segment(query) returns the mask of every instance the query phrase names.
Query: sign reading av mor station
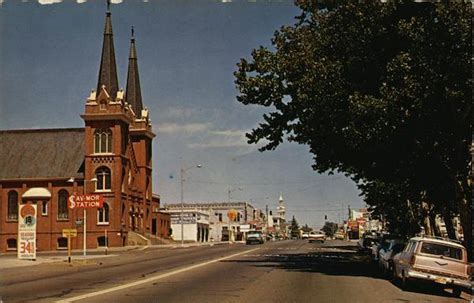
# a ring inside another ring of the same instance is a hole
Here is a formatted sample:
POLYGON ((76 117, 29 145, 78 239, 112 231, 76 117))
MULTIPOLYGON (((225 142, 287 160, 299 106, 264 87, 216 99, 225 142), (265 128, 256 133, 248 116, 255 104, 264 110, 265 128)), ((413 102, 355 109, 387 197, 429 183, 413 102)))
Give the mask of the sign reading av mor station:
POLYGON ((79 208, 102 208, 103 206, 104 200, 103 195, 99 194, 84 194, 82 195, 74 194, 69 197, 69 201, 68 206, 70 209, 79 208))

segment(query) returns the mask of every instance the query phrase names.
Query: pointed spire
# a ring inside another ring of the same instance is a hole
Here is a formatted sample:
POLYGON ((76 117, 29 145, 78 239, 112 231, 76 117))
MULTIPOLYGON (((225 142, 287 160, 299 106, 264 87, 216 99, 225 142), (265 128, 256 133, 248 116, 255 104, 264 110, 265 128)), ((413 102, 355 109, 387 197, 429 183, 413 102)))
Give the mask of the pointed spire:
POLYGON ((125 100, 127 103, 131 104, 133 110, 138 119, 141 117, 141 112, 143 108, 139 77, 136 48, 135 45, 134 29, 132 26, 131 33, 131 40, 129 60, 126 91, 125 100))
POLYGON ((110 1, 107 1, 107 9, 104 33, 103 47, 97 87, 97 93, 99 93, 102 86, 105 86, 105 88, 111 97, 115 99, 118 89, 118 82, 116 64, 114 48, 112 27, 110 7, 110 1))

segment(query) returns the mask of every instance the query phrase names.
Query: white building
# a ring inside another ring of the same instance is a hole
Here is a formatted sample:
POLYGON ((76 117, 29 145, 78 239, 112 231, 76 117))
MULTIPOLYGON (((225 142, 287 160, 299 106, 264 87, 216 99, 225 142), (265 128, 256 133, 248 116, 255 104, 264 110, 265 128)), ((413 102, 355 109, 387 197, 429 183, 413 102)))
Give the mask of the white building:
MULTIPOLYGON (((265 218, 264 213, 247 202, 213 202, 209 203, 188 203, 184 204, 184 211, 201 211, 207 213, 209 217, 209 241, 229 241, 229 230, 232 230, 231 237, 232 240, 240 241, 245 238, 244 230, 248 230, 248 225, 250 225, 250 229, 262 229, 265 224, 265 218), (235 218, 232 220, 229 219, 228 215, 231 210, 235 213, 235 218)), ((181 203, 176 204, 168 204, 164 205, 164 211, 171 213, 171 211, 180 213, 181 209, 181 203)), ((176 235, 174 228, 173 229, 173 235, 176 235)), ((176 236, 172 238, 176 240, 176 236)))
POLYGON ((287 226, 285 217, 286 213, 286 209, 284 201, 282 194, 280 194, 277 209, 277 215, 273 217, 273 229, 274 233, 284 235, 288 234, 287 233, 287 226))
POLYGON ((172 234, 171 235, 172 239, 180 242, 182 233, 184 241, 201 242, 209 242, 209 213, 205 211, 199 210, 186 210, 181 213, 181 209, 167 209, 165 212, 170 214, 172 234), (184 222, 181 225, 181 216, 184 222), (183 226, 183 233, 180 231, 183 226))

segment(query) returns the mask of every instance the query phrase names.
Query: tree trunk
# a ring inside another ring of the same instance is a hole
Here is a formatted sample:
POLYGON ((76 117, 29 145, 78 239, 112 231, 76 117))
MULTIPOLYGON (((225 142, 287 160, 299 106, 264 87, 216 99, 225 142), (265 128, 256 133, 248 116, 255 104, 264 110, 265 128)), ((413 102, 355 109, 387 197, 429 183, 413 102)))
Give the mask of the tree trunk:
POLYGON ((446 230, 449 238, 452 239, 457 239, 454 227, 452 218, 448 211, 444 211, 443 214, 443 220, 445 223, 446 230))
POLYGON ((459 202, 460 216, 464 239, 464 245, 467 251, 469 261, 473 260, 472 252, 474 248, 472 241, 473 226, 472 217, 472 208, 473 206, 471 200, 472 196, 470 183, 466 179, 465 182, 458 182, 459 198, 460 196, 459 202))
POLYGON ((425 235, 429 236, 433 236, 434 235, 433 232, 430 218, 429 213, 429 207, 427 203, 425 202, 421 202, 423 215, 424 218, 423 223, 425 231, 425 235))
POLYGON ((473 225, 471 214, 472 209, 472 205, 468 204, 465 198, 460 204, 460 216, 464 239, 464 246, 465 246, 468 253, 468 257, 471 262, 473 259, 472 252, 474 248, 473 245, 472 241, 473 225))
POLYGON ((436 214, 431 210, 430 209, 429 215, 430 219, 430 223, 433 234, 431 234, 438 237, 441 236, 439 229, 436 223, 436 214))

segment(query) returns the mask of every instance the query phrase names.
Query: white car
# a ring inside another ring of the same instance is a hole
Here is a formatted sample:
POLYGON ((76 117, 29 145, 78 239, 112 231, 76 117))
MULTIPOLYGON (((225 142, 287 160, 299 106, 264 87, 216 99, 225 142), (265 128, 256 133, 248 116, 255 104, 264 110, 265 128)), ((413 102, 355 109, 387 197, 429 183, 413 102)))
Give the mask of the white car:
POLYGON ((315 242, 318 241, 324 243, 324 242, 326 239, 326 237, 324 233, 320 231, 316 231, 316 232, 313 231, 309 233, 308 238, 309 243, 315 242))

